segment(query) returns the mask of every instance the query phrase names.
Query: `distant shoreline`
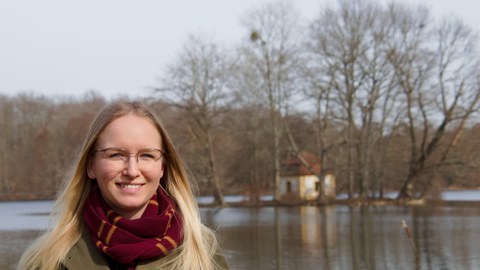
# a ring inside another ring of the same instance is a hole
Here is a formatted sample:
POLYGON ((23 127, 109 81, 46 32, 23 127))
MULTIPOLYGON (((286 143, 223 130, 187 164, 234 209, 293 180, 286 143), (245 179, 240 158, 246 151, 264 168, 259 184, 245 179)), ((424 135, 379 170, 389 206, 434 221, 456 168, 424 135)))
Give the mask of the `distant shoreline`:
MULTIPOLYGON (((225 196, 225 204, 222 206, 214 203, 212 196, 201 196, 197 197, 198 206, 203 208, 216 207, 273 207, 304 206, 309 205, 313 206, 334 205, 374 205, 378 206, 385 205, 467 205, 473 205, 480 204, 480 192, 477 197, 464 199, 462 195, 448 196, 453 198, 446 199, 436 198, 413 199, 407 200, 398 200, 392 196, 381 198, 354 198, 350 199, 345 197, 341 198, 337 197, 336 199, 323 203, 317 202, 316 200, 308 201, 286 202, 277 202, 268 197, 254 202, 249 200, 248 196, 238 195, 229 195, 225 196)), ((17 202, 41 202, 54 201, 54 199, 45 198, 21 197, 7 196, 9 197, 0 197, 0 203, 17 202)), ((479 192, 480 188, 472 188, 468 189, 460 187, 451 187, 442 191, 444 192, 479 192)), ((31 215, 48 215, 48 213, 35 213, 31 215)))

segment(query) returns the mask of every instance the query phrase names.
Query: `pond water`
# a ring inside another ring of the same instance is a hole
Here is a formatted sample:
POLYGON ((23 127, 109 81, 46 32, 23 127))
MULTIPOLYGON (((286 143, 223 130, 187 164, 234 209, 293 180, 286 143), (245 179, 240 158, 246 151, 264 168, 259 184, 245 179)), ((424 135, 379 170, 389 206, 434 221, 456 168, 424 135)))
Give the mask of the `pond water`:
MULTIPOLYGON (((329 270, 398 269, 480 269, 480 209, 476 203, 451 206, 418 206, 414 207, 392 206, 338 206, 318 207, 313 206, 295 207, 225 208, 221 209, 209 208, 201 208, 202 221, 217 231, 226 258, 232 269, 325 269, 329 270), (412 236, 412 242, 401 224, 405 221, 412 236)), ((41 202, 0 202, 0 214, 3 218, 0 222, 0 269, 14 269, 18 259, 23 251, 48 225, 48 217, 44 214, 49 212, 52 203, 48 201, 41 202)))

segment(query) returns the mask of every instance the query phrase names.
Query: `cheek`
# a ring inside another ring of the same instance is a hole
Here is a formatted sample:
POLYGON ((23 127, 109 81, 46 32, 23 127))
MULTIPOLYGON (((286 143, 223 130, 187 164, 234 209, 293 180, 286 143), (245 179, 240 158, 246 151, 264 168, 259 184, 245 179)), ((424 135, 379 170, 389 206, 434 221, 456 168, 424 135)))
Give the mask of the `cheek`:
POLYGON ((100 181, 102 181, 106 182, 115 180, 115 179, 120 177, 121 173, 122 172, 108 171, 102 171, 97 175, 97 179, 100 181))
POLYGON ((163 177, 164 173, 164 168, 162 164, 162 167, 148 172, 144 172, 143 174, 145 178, 151 181, 160 182, 160 179, 163 177))
POLYGON ((108 181, 114 179, 119 174, 121 174, 121 170, 119 173, 118 169, 113 169, 108 166, 107 165, 100 162, 93 162, 89 167, 88 172, 88 176, 93 179, 97 179, 99 181, 108 181))

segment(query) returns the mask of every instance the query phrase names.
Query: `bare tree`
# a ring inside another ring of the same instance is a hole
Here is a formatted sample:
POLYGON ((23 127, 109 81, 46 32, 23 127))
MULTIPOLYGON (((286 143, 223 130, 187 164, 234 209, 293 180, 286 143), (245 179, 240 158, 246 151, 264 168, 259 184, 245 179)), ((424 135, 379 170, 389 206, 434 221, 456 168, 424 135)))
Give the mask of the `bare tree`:
POLYGON ((296 42, 298 42, 298 15, 293 7, 285 1, 268 3, 258 8, 253 10, 244 17, 243 24, 250 32, 250 40, 240 50, 240 59, 239 64, 240 76, 238 88, 243 91, 253 95, 255 104, 264 105, 269 113, 270 124, 269 128, 272 139, 271 147, 272 151, 274 194, 275 200, 280 200, 279 186, 280 182, 281 149, 280 142, 282 134, 282 117, 288 109, 288 105, 291 100, 292 94, 295 89, 296 70, 298 65, 297 50, 296 42))
MULTIPOLYGON (((420 189, 416 185, 429 168, 439 168, 447 159, 454 141, 473 113, 478 112, 480 97, 479 75, 477 68, 479 61, 478 53, 475 49, 477 40, 469 28, 457 20, 445 20, 436 27, 430 27, 427 32, 427 20, 411 15, 398 22, 403 26, 407 25, 407 31, 402 31, 400 36, 404 43, 397 43, 390 53, 390 59, 395 69, 397 79, 402 90, 406 103, 406 117, 409 129, 411 148, 408 172, 397 198, 402 199, 412 198, 420 189), (453 139, 442 143, 442 139, 450 128, 453 132, 453 139), (439 151, 443 151, 438 156, 434 153, 439 151)), ((431 184, 427 178, 426 186, 431 184)))
POLYGON ((175 61, 168 68, 166 77, 163 80, 163 86, 156 90, 165 98, 169 100, 177 106, 183 109, 188 120, 190 134, 199 142, 195 145, 200 146, 198 158, 202 165, 201 167, 206 168, 205 177, 208 181, 214 185, 214 197, 216 203, 223 205, 224 201, 221 181, 218 176, 215 152, 215 130, 218 124, 217 118, 218 114, 224 107, 227 97, 227 86, 229 65, 228 60, 227 53, 216 44, 211 42, 207 42, 198 37, 190 36, 182 52, 175 61))
POLYGON ((321 157, 330 148, 346 145, 346 163, 343 167, 348 181, 348 192, 351 198, 355 192, 355 186, 359 187, 359 195, 363 197, 367 196, 373 180, 377 179, 382 160, 378 158, 376 146, 384 135, 386 129, 393 126, 396 96, 395 91, 395 83, 392 79, 393 71, 386 57, 387 46, 385 40, 390 38, 392 25, 388 24, 386 10, 380 5, 372 2, 358 1, 338 1, 339 9, 326 9, 310 26, 310 32, 308 45, 310 56, 309 67, 305 76, 309 83, 307 94, 315 101, 320 139, 321 157), (326 142, 325 132, 328 127, 328 123, 336 122, 345 128, 344 137, 336 138, 335 141, 326 142))

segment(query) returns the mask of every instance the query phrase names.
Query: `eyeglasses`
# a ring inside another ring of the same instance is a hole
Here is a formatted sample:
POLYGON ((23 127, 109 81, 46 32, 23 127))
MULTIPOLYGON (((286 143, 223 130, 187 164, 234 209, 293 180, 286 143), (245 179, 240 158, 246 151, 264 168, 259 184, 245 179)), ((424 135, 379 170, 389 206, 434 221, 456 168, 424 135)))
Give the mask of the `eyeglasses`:
POLYGON ((101 149, 92 152, 92 154, 98 153, 102 153, 102 158, 118 166, 122 166, 123 169, 129 160, 131 156, 135 156, 138 166, 145 169, 152 166, 163 157, 164 153, 162 150, 154 148, 147 148, 139 150, 137 153, 131 153, 125 149, 114 147, 109 148, 101 149))

